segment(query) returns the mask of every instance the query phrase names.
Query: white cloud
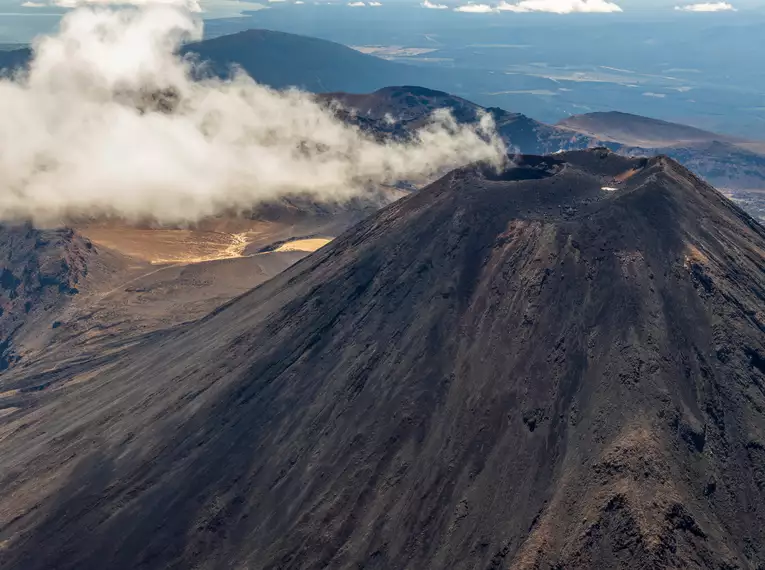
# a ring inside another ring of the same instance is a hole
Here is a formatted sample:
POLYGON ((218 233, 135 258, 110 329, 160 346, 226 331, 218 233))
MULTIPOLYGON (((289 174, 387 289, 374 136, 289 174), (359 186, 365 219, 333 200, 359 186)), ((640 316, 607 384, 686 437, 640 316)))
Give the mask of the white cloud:
POLYGON ((282 3, 286 1, 287 0, 268 0, 269 3, 282 3))
POLYGON ((58 33, 36 39, 28 73, 0 80, 0 174, 0 220, 27 219, 52 225, 68 217, 114 215, 130 220, 153 219, 169 223, 196 220, 228 210, 249 208, 260 202, 298 193, 323 201, 345 200, 377 186, 403 180, 421 180, 471 161, 488 160, 498 165, 505 151, 487 114, 478 125, 460 125, 443 109, 409 141, 395 141, 384 144, 339 120, 310 94, 294 90, 275 92, 241 73, 227 80, 194 80, 192 63, 176 56, 181 42, 202 39, 202 22, 184 7, 154 4, 133 10, 80 8, 63 16, 58 33))
POLYGON ((421 4, 422 7, 430 9, 434 9, 443 10, 448 9, 447 5, 430 2, 430 0, 424 0, 421 4))
POLYGON ((675 10, 690 12, 709 12, 732 11, 736 11, 733 5, 726 2, 710 2, 706 3, 700 3, 675 7, 675 10))
POLYGON ((538 12, 542 12, 562 14, 577 13, 606 13, 623 12, 622 8, 616 3, 606 0, 523 0, 513 3, 503 1, 497 6, 497 10, 521 13, 538 12))
MULTIPOLYGON (((84 7, 95 7, 99 6, 117 8, 124 6, 140 6, 138 7, 169 5, 195 12, 205 12, 208 16, 225 17, 239 15, 246 11, 256 11, 267 7, 250 1, 230 0, 216 0, 212 2, 206 2, 203 10, 202 0, 49 0, 49 2, 39 2, 32 0, 26 0, 21 7, 38 8, 50 6, 73 9, 84 7)), ((283 2, 286 0, 267 0, 271 2, 283 2)))
POLYGON ((115 7, 127 5, 138 6, 154 6, 167 5, 182 8, 194 12, 202 12, 200 0, 52 0, 50 5, 66 8, 76 8, 88 6, 108 6, 115 7))
POLYGON ((473 13, 492 13, 497 11, 497 9, 489 5, 485 4, 479 4, 470 3, 458 7, 454 10, 458 12, 473 13))
POLYGON ((382 6, 382 2, 372 1, 367 4, 371 7, 378 7, 382 6))
POLYGON ((347 5, 350 7, 364 7, 366 6, 365 2, 361 1, 352 1, 354 2, 349 2, 347 5))
POLYGON ((299 5, 303 5, 305 2, 302 0, 296 0, 294 3, 294 4, 299 5))

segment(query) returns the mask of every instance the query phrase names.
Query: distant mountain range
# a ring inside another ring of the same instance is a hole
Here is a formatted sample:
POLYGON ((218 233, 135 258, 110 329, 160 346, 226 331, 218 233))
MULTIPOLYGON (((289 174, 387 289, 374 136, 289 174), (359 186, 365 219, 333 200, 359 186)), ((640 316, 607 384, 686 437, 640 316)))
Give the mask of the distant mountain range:
MULTIPOLYGON (((721 189, 730 193, 758 218, 765 219, 765 199, 760 193, 765 191, 765 143, 750 141, 706 131, 689 126, 620 112, 594 113, 570 117, 555 125, 549 125, 520 114, 493 107, 486 108, 451 93, 465 91, 465 81, 471 82, 471 92, 481 88, 485 81, 496 81, 480 71, 456 73, 447 69, 416 66, 385 60, 330 41, 268 30, 250 30, 185 45, 181 53, 198 59, 206 73, 226 77, 238 66, 259 82, 278 89, 294 86, 320 95, 323 100, 337 100, 358 115, 342 117, 376 134, 398 132, 420 126, 434 109, 446 107, 461 121, 474 121, 480 111, 491 112, 500 132, 512 150, 527 154, 540 154, 603 145, 619 153, 630 155, 668 154, 721 189), (400 122, 395 128, 384 124, 386 114, 400 122)), ((0 68, 6 71, 23 66, 30 60, 29 48, 0 52, 0 68)))
POLYGON ((651 155, 664 154, 673 158, 700 175, 719 188, 727 192, 752 214, 765 221, 765 143, 710 132, 688 126, 620 112, 607 112, 573 116, 556 125, 578 135, 586 135, 611 149, 627 155, 651 155))
POLYGON ((387 117, 394 119, 396 123, 410 130, 422 126, 436 109, 448 109, 458 121, 468 123, 478 121, 480 113, 490 113, 494 119, 499 133, 511 148, 525 154, 544 154, 564 149, 582 149, 593 145, 594 139, 534 120, 522 114, 509 112, 495 107, 486 108, 464 99, 444 92, 415 86, 402 86, 398 87, 388 87, 369 94, 334 93, 321 95, 323 99, 335 100, 347 107, 353 109, 361 116, 371 120, 380 121, 387 117))
POLYGON ((249 30, 187 45, 181 50, 185 54, 194 54, 209 65, 209 70, 220 76, 228 76, 234 66, 240 67, 259 82, 278 89, 294 86, 312 92, 344 91, 365 93, 391 85, 417 83, 444 83, 438 79, 439 70, 430 70, 393 62, 362 53, 337 43, 314 38, 266 30, 249 30))
POLYGON ((623 113, 595 113, 575 116, 550 126, 521 114, 494 108, 486 108, 451 94, 420 87, 405 86, 385 88, 370 94, 331 93, 320 97, 338 101, 366 119, 380 121, 387 115, 406 128, 411 129, 421 125, 433 111, 439 108, 448 108, 459 121, 469 122, 477 120, 479 112, 492 113, 499 132, 510 148, 526 154, 540 154, 602 146, 629 156, 668 155, 699 174, 717 187, 733 194, 755 216, 765 219, 765 195, 760 197, 759 192, 765 192, 765 144, 704 131, 690 126, 623 113))
MULTIPOLYGON (((445 68, 417 66, 385 60, 331 41, 270 30, 253 29, 188 44, 181 49, 182 55, 191 55, 206 63, 208 71, 223 77, 230 76, 233 66, 238 66, 259 82, 278 89, 294 86, 312 92, 326 92, 339 91, 357 93, 366 93, 391 85, 415 84, 452 92, 461 92, 464 83, 482 90, 490 91, 499 89, 498 78, 483 70, 464 70, 456 71, 445 68)), ((0 51, 0 70, 7 70, 24 66, 30 60, 31 52, 29 48, 0 51)))
POLYGON ((559 122, 557 126, 577 132, 584 133, 604 141, 610 141, 619 142, 626 145, 648 147, 663 147, 684 144, 702 143, 714 141, 735 142, 742 142, 742 139, 710 132, 690 126, 670 122, 622 112, 596 112, 573 116, 559 122))

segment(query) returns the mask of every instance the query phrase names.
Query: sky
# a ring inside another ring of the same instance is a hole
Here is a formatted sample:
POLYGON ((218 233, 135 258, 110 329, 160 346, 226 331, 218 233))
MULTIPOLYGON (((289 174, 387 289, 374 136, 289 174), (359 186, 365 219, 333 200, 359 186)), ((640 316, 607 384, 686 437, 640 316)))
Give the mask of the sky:
MULTIPOLYGON (((716 0, 507 0, 496 4, 514 5, 561 6, 577 4, 617 5, 625 11, 659 11, 670 10, 680 5, 703 4, 713 5, 728 4, 738 9, 765 8, 765 0, 729 0, 723 3, 716 0)), ((34 12, 42 12, 42 7, 49 8, 53 5, 65 7, 69 4, 77 4, 81 0, 0 0, 0 18, 18 14, 29 14, 32 18, 34 12)), ((284 0, 201 0, 201 4, 210 15, 217 16, 223 12, 231 12, 230 8, 237 9, 242 6, 250 7, 254 5, 273 6, 283 2, 284 0)), ((430 4, 439 5, 446 5, 450 7, 468 4, 483 5, 485 0, 441 0, 430 4)), ((379 4, 414 5, 420 4, 420 0, 381 0, 379 4)), ((349 5, 361 4, 349 1, 349 5)), ((289 3, 294 3, 294 0, 285 0, 289 3)), ((51 12, 46 8, 45 12, 51 12)))
MULTIPOLYGON (((645 16, 669 17, 694 16, 704 12, 736 14, 754 9, 765 12, 765 0, 399 0, 196 0, 202 7, 202 18, 213 19, 238 17, 244 13, 270 9, 302 10, 302 18, 313 18, 312 12, 304 10, 330 4, 345 8, 349 15, 365 8, 389 8, 388 19, 398 17, 398 13, 392 10, 405 8, 418 9, 422 15, 451 13, 467 18, 482 14, 504 14, 508 22, 516 16, 521 17, 526 13, 550 12, 561 14, 600 12, 617 13, 621 16, 633 15, 638 18, 645 16)), ((81 3, 116 4, 121 0, 0 0, 0 44, 13 44, 30 42, 37 34, 54 32, 61 15, 73 7, 81 3)), ((140 0, 140 3, 166 3, 171 0, 140 0)), ((401 14, 402 22, 409 16, 401 14)), ((579 22, 587 18, 578 18, 579 22)))

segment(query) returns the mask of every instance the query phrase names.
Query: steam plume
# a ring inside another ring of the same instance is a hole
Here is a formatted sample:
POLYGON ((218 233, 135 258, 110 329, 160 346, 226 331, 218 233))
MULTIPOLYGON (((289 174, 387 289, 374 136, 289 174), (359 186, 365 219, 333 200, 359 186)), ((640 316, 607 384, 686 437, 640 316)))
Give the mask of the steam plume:
POLYGON ((409 142, 381 144, 338 119, 307 94, 294 90, 278 93, 239 73, 229 80, 192 80, 192 63, 175 55, 182 40, 201 38, 201 22, 190 14, 196 4, 172 5, 168 1, 130 8, 80 7, 64 17, 58 34, 37 40, 29 72, 13 79, 0 80, 0 181, 0 219, 29 218, 45 224, 70 216, 118 215, 129 220, 151 218, 170 223, 196 220, 229 208, 245 208, 289 194, 306 193, 319 200, 342 200, 359 194, 371 186, 424 177, 473 160, 499 161, 504 152, 488 115, 475 126, 458 125, 448 113, 441 112, 409 142))

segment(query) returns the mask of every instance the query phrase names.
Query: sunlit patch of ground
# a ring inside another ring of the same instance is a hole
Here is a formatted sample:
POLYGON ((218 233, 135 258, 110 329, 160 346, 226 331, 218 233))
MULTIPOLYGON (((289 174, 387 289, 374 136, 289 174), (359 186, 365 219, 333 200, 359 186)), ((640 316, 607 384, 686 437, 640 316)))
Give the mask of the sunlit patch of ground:
POLYGON ((0 399, 8 398, 11 397, 16 396, 20 393, 19 390, 11 390, 0 393, 0 399))
POLYGON ((201 255, 195 255, 191 252, 186 255, 171 257, 159 258, 150 261, 154 264, 183 263, 199 263, 203 262, 242 257, 245 249, 250 242, 248 238, 248 232, 233 234, 220 234, 229 240, 226 244, 225 239, 209 241, 203 244, 208 247, 202 249, 201 255))
POLYGON ((84 235, 96 244, 118 251, 128 256, 155 264, 166 263, 189 263, 241 256, 242 252, 248 243, 247 233, 239 234, 220 232, 178 229, 166 229, 120 228, 106 227, 104 228, 88 228, 81 230, 84 235))
POLYGON ((641 170, 639 169, 631 169, 627 171, 614 177, 614 181, 621 183, 627 180, 633 176, 638 172, 641 170))
POLYGON ((313 238, 309 239, 303 239, 291 241, 283 244, 273 251, 277 252, 302 251, 311 252, 315 251, 329 243, 332 240, 325 238, 313 238))
POLYGON ((365 54, 372 54, 378 57, 386 58, 387 57, 414 57, 437 51, 437 48, 420 48, 397 46, 350 46, 355 50, 365 54))
POLYGON ((77 228, 82 234, 96 244, 119 252, 135 259, 155 264, 187 264, 241 257, 245 254, 245 249, 252 244, 268 244, 283 238, 285 232, 289 235, 289 225, 266 222, 252 222, 250 228, 241 228, 242 231, 216 231, 192 229, 116 227, 104 226, 77 228))
POLYGON ((61 387, 57 388, 59 389, 66 387, 70 387, 79 384, 87 382, 97 377, 101 374, 109 370, 112 366, 107 366, 105 367, 98 367, 92 370, 82 374, 78 374, 74 376, 65 383, 61 387))
POLYGON ((127 223, 109 221, 90 224, 72 224, 77 231, 96 245, 120 253, 138 262, 159 265, 183 265, 246 257, 260 251, 274 251, 270 248, 300 238, 299 244, 275 251, 315 251, 352 222, 341 219, 333 221, 287 217, 284 221, 256 220, 233 217, 223 217, 204 220, 193 228, 133 226, 127 223), (324 236, 314 243, 310 240, 304 240, 301 236, 324 236))
POLYGON ((687 244, 686 248, 685 261, 685 265, 687 269, 694 263, 704 264, 709 262, 708 257, 702 252, 693 244, 687 244))
POLYGON ((615 192, 620 188, 615 185, 620 185, 632 177, 642 169, 639 168, 633 168, 622 173, 614 177, 612 180, 613 185, 604 186, 600 189, 607 192, 615 192))
MULTIPOLYGON (((143 260, 155 265, 166 265, 189 264, 243 257, 248 246, 254 243, 263 242, 265 238, 272 243, 279 237, 270 226, 265 228, 254 228, 250 231, 234 233, 225 232, 175 229, 148 229, 130 228, 86 229, 82 233, 96 244, 118 251, 136 259, 143 260)), ((313 238, 289 241, 274 249, 275 252, 314 251, 330 242, 329 238, 313 238)))

